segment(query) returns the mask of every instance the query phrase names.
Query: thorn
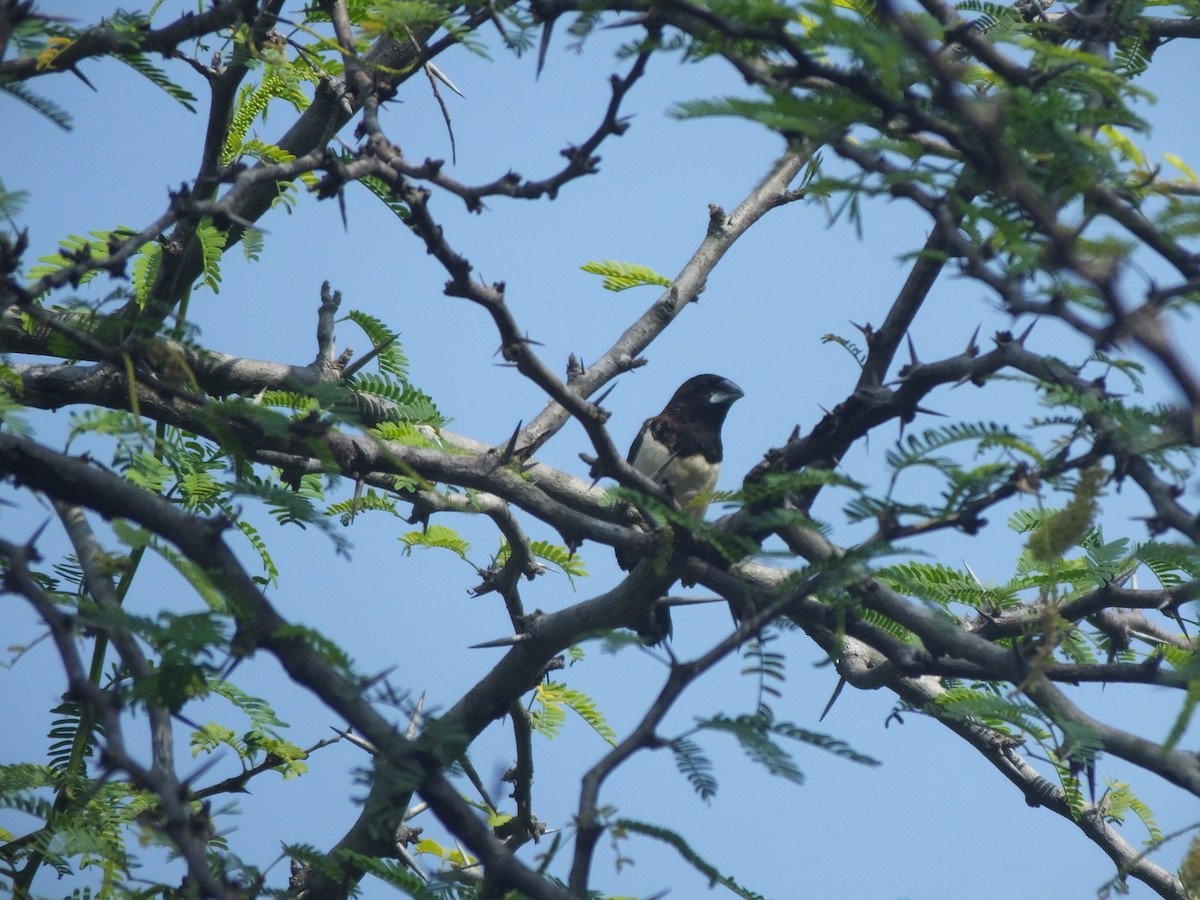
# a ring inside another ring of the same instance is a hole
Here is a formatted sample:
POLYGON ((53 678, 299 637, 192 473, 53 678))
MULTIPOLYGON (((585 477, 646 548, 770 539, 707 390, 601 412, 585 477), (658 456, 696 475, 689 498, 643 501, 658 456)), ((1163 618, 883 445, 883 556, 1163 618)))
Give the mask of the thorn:
POLYGON ((980 588, 985 588, 982 582, 966 560, 964 558, 962 561, 964 567, 972 579, 980 588))
POLYGON ((1035 319, 1016 340, 1017 344, 1023 346, 1025 341, 1029 336, 1037 323, 1035 319))
POLYGON ((404 812, 403 820, 406 822, 428 810, 428 804, 422 801, 411 806, 404 812))
POLYGON ((508 637, 500 638, 468 646, 468 649, 483 649, 515 646, 532 640, 532 636, 527 633, 520 633, 508 637))
POLYGON ((520 419, 504 449, 500 455, 499 464, 504 464, 512 460, 515 454, 516 444, 522 427, 523 421, 520 419))
POLYGON ((602 30, 608 30, 636 26, 642 26, 646 24, 649 18, 646 14, 639 14, 602 26, 602 30))
POLYGON ((397 669, 398 665, 393 665, 386 668, 377 674, 360 682, 360 689, 365 690, 383 681, 397 669))
POLYGON ((602 394, 593 401, 593 404, 598 407, 602 404, 605 399, 609 396, 616 387, 616 383, 615 382, 607 388, 602 394))
POLYGON ((508 33, 505 29, 502 21, 499 17, 494 9, 488 3, 488 17, 503 39, 507 42, 509 37, 508 33))
POLYGON ((914 412, 937 416, 940 417, 945 417, 948 415, 918 405, 914 407, 914 412))
POLYGON ((365 739, 358 736, 348 729, 342 730, 330 726, 340 737, 348 741, 358 747, 373 755, 377 755, 377 748, 370 742, 365 739))
POLYGON ((459 96, 465 98, 463 93, 432 61, 425 64, 428 72, 444 84, 459 96))
POLYGON ((588 463, 588 475, 596 475, 592 480, 592 484, 588 485, 588 490, 592 491, 596 490, 596 485, 600 485, 600 479, 604 478, 604 473, 595 471, 600 467, 600 461, 596 457, 585 454, 579 454, 582 461, 588 463))
POLYGON ((364 480, 361 476, 355 479, 355 487, 352 502, 352 506, 350 516, 350 523, 353 523, 361 507, 361 499, 364 482, 364 480))
POLYGON ((69 70, 74 75, 93 91, 98 93, 97 89, 87 77, 81 72, 77 66, 72 65, 69 70))
POLYGON ((906 336, 908 348, 910 355, 910 366, 916 366, 920 365, 920 361, 918 357, 910 331, 906 336))
MULTIPOLYGON (((225 666, 219 676, 218 684, 226 682, 232 675, 245 659, 245 656, 240 655, 232 658, 227 666, 225 666)), ((235 639, 238 637, 235 632, 235 639)))
POLYGON ((671 607, 728 602, 724 598, 718 597, 662 597, 656 601, 656 605, 671 607))
POLYGON ((840 677, 838 683, 819 718, 818 722, 823 721, 829 712, 847 683, 845 677, 840 677))
POLYGON ((422 869, 417 861, 409 851, 399 842, 395 842, 391 848, 405 865, 425 884, 429 884, 429 877, 422 869))
POLYGON ((1157 646, 1166 646, 1169 642, 1165 639, 1151 633, 1140 630, 1135 627, 1130 627, 1129 632, 1130 636, 1135 637, 1149 644, 1157 646))
POLYGON ((980 350, 977 341, 978 336, 980 331, 981 325, 978 324, 968 343, 965 353, 968 355, 973 357, 978 355, 980 350))
POLYGON ((552 18, 546 21, 544 25, 539 48, 535 79, 539 78, 544 66, 545 61, 550 42, 555 19, 552 18))
POLYGON ((199 768, 182 779, 183 786, 190 786, 196 783, 200 777, 209 771, 213 766, 222 761, 223 753, 218 753, 212 758, 207 760, 199 766, 199 768))
POLYGON ((426 695, 423 691, 415 704, 405 736, 410 741, 415 739, 422 724, 424 706, 426 695))
MULTIPOLYGON (((344 365, 341 376, 342 380, 347 380, 363 368, 367 364, 389 348, 399 338, 399 334, 393 334, 379 345, 375 346, 365 355, 350 365, 344 365)), ((262 391, 258 396, 261 401, 262 391)), ((349 363, 349 356, 345 362, 349 363)), ((346 351, 342 351, 344 356, 346 351)))
POLYGON ((41 557, 37 553, 35 546, 37 542, 51 521, 47 518, 41 525, 37 527, 29 539, 24 545, 30 555, 30 559, 35 562, 40 561, 41 557))
POLYGON ((1177 606, 1164 613, 1174 620, 1178 626, 1184 638, 1190 642, 1191 638, 1186 627, 1185 621, 1183 618, 1177 606))

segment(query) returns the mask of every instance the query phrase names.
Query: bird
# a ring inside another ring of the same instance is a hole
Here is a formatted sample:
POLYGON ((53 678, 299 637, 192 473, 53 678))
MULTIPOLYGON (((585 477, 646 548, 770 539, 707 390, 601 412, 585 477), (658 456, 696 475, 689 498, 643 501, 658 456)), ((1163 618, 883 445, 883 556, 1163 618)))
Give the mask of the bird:
MULTIPOLYGON (((697 518, 702 518, 708 506, 705 496, 715 488, 723 455, 721 430, 732 404, 745 395, 742 389, 728 378, 712 374, 700 374, 689 379, 680 386, 660 413, 645 420, 632 444, 627 460, 634 468, 663 487, 681 508, 697 518)), ((629 571, 637 561, 618 549, 617 560, 622 569, 629 571)))

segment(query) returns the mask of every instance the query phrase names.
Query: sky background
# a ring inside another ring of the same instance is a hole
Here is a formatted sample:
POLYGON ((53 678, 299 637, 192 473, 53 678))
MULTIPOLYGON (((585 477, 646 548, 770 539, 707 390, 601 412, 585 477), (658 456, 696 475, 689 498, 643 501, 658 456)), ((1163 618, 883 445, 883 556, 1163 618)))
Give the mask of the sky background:
MULTIPOLYGON (((924 898, 1091 897, 1114 872, 1105 855, 1065 820, 1033 808, 976 753, 919 713, 886 724, 896 701, 890 693, 846 691, 824 724, 816 721, 838 678, 798 631, 772 645, 788 653, 788 679, 776 716, 841 739, 883 763, 872 770, 802 746, 794 749, 807 783, 797 788, 749 765, 731 739, 704 738, 721 790, 709 804, 698 799, 666 753, 642 753, 610 779, 602 797, 622 815, 676 829, 721 870, 768 897, 924 898)), ((654 287, 611 294, 579 266, 602 259, 637 262, 674 276, 704 236, 710 202, 732 211, 783 149, 779 137, 730 119, 679 122, 667 114, 681 100, 746 91, 720 61, 686 65, 658 57, 623 107, 633 126, 601 147, 601 175, 570 183, 553 202, 492 199, 482 215, 469 214, 455 197, 435 195, 430 210, 483 278, 507 283, 507 301, 549 365, 562 373, 569 353, 593 361, 658 296, 654 287)), ((922 246, 927 223, 903 203, 870 203, 861 237, 812 202, 773 211, 738 242, 709 280, 706 292, 648 349, 648 366, 622 377, 606 402, 616 443, 622 447, 683 379, 708 370, 730 377, 746 391, 728 419, 722 488, 733 489, 768 448, 782 445, 795 425, 807 429, 852 389, 858 367, 843 349, 820 339, 831 332, 862 343, 852 323, 879 323, 907 274, 902 255, 922 246)), ((262 261, 250 266, 236 249, 223 261, 221 293, 196 292, 190 310, 204 346, 226 353, 303 364, 313 359, 320 284, 326 280, 343 293, 343 310, 363 309, 400 331, 413 383, 431 394, 456 431, 497 445, 543 407, 541 393, 513 370, 497 365, 498 337, 485 311, 441 294, 445 276, 414 237, 368 191, 350 189, 344 228, 337 204, 304 197, 293 211, 277 209, 259 223, 268 231, 262 261)), ((498 596, 470 597, 474 572, 447 552, 418 551, 406 559, 396 538, 412 526, 383 514, 361 516, 346 534, 354 549, 345 559, 318 530, 278 529, 263 510, 247 504, 245 514, 266 536, 282 577, 269 596, 282 614, 342 644, 366 674, 391 669, 390 683, 443 710, 487 672, 503 651, 465 649, 510 631, 498 596)), ((71 112, 75 129, 67 134, 9 97, 0 97, 0 172, 6 189, 32 192, 21 226, 30 229, 30 263, 69 234, 150 222, 196 167, 205 122, 119 62, 83 64, 96 93, 68 74, 29 85, 71 112)), ((487 33, 492 62, 454 48, 437 61, 466 97, 446 93, 459 155, 451 175, 466 183, 489 181, 511 168, 532 179, 558 171, 561 148, 584 140, 601 120, 620 34, 602 33, 576 54, 558 34, 538 79, 533 57, 513 58, 487 33)), ((342 743, 313 755, 309 774, 295 784, 260 776, 242 798, 229 841, 241 858, 265 865, 285 841, 329 848, 355 819, 362 751, 342 743)), ((0 672, 0 763, 43 757, 51 709, 63 689, 61 667, 46 641, 0 672)), ((629 732, 667 675, 659 659, 634 649, 610 657, 593 644, 562 680, 593 697, 620 736, 629 732)), ((1013 326, 979 285, 944 275, 912 331, 923 361, 958 353, 979 325, 985 350, 992 332, 1013 326)), ((1152 160, 1169 151, 1200 164, 1191 63, 1185 46, 1167 45, 1143 85, 1159 99, 1144 110, 1156 127, 1144 146, 1152 160)), ((537 739, 534 810, 550 827, 569 830, 582 774, 608 750, 604 742, 571 717, 556 741, 537 739)), ((598 856, 593 884, 612 895, 707 897, 707 882, 650 841, 637 839, 621 848, 636 864, 616 873, 607 847, 598 856)), ((451 157, 446 127, 425 79, 413 78, 382 117, 385 130, 411 160, 451 157)), ((1015 502, 994 509, 980 538, 940 534, 918 548, 953 567, 965 562, 986 581, 1006 580, 1023 543, 1003 526, 1015 502)), ((285 689, 278 664, 262 654, 236 672, 239 687, 271 700, 295 743, 307 747, 341 724, 305 695, 285 689)), ((1164 737, 1181 702, 1175 693, 1112 685, 1080 692, 1085 710, 1154 739, 1164 737)), ((700 714, 753 712, 757 688, 732 658, 708 674, 673 711, 661 733, 679 734, 700 714)), ((1023 389, 996 385, 938 390, 929 404, 953 420, 1026 422, 1035 411, 1023 389)), ((572 585, 551 573, 524 589, 527 609, 557 610, 610 588, 620 576, 608 548, 588 544, 580 551, 591 575, 572 585)), ((1199 819, 1194 798, 1106 757, 1098 776, 1129 781, 1168 832, 1199 819)), ((140 572, 128 604, 141 611, 194 609, 197 601, 163 564, 140 572)), ((683 659, 702 653, 729 628, 728 612, 716 604, 676 614, 674 650, 683 659)), ((473 763, 497 796, 512 757, 511 728, 497 722, 472 748, 473 763)), ((24 540, 50 516, 47 507, 0 486, 2 534, 24 540)), ((1133 491, 1112 499, 1105 537, 1144 539, 1145 501, 1133 491)), ((539 457, 583 478, 588 444, 581 429, 568 425, 539 457)), ((882 478, 882 457, 898 433, 889 425, 853 450, 843 465, 858 478, 882 478)), ((21 599, 0 596, 4 645, 28 644, 43 630, 21 599)), ((1030 348, 1080 362, 1087 351, 1050 323, 1041 323, 1030 348)), ((440 517, 472 541, 471 561, 486 565, 499 540, 486 523, 440 517)), ((44 441, 61 445, 65 414, 30 416, 44 441)), ((91 21, 106 6, 62 2, 38 6, 91 21)), ((257 134, 275 140, 294 118, 281 103, 257 134)), ((337 344, 364 351, 370 344, 351 322, 340 325, 337 344)), ((185 65, 172 64, 169 73, 205 101, 205 86, 185 65)), ((47 896, 65 895, 85 881, 44 879, 36 886, 47 896)), ((842 498, 828 491, 815 513, 836 523, 842 498)), ((39 545, 50 559, 64 546, 54 523, 39 545)), ((231 775, 238 763, 227 753, 201 783, 231 775)), ((1174 869, 1187 837, 1161 850, 1157 861, 1174 869)), ((29 821, 3 810, 0 825, 20 833, 29 821)), ((203 713, 238 726, 235 715, 212 703, 203 713)), ((867 533, 840 526, 833 537, 848 545, 867 533)), ((365 898, 392 896, 390 889, 367 880, 365 898)), ((286 862, 272 870, 272 884, 286 882, 286 862)), ((1135 821, 1125 832, 1135 845, 1144 837, 1135 821)), ((531 538, 558 540, 548 529, 532 527, 531 538)), ((1134 882, 1132 897, 1152 896, 1134 882)))

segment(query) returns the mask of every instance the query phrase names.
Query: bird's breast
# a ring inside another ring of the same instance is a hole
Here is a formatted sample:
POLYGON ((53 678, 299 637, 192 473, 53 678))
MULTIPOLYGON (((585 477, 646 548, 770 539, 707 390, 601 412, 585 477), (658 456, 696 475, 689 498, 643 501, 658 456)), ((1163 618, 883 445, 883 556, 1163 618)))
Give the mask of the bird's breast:
POLYGON ((676 500, 680 506, 694 512, 698 517, 704 515, 707 509, 707 502, 701 505, 692 506, 693 501, 700 495, 709 493, 715 489, 719 471, 719 464, 708 462, 701 453, 686 457, 679 457, 668 464, 665 475, 676 500))
MULTIPOLYGON (((719 464, 708 461, 703 455, 698 453, 685 456, 673 456, 666 446, 648 433, 643 436, 634 465, 657 482, 665 485, 681 508, 688 508, 697 496, 710 492, 715 488, 719 471, 719 464)), ((707 504, 690 509, 701 517, 706 509, 707 504)))

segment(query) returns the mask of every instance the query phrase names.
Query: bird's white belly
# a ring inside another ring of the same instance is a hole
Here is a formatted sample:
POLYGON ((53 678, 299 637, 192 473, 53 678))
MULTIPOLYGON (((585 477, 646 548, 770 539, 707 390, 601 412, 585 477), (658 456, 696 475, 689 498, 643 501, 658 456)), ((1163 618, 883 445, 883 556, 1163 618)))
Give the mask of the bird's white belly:
MULTIPOLYGON (((710 492, 715 488, 718 467, 706 461, 702 455, 672 458, 666 447, 647 435, 639 449, 638 467, 644 472, 648 472, 655 481, 665 483, 680 507, 687 508, 697 496, 710 492)), ((698 515, 704 515, 707 505, 691 508, 698 515)))
MULTIPOLYGON (((681 507, 688 508, 697 496, 711 492, 715 488, 717 479, 717 467, 707 461, 700 455, 684 459, 676 459, 669 468, 674 496, 681 507)), ((701 506, 693 507, 697 515, 703 515, 707 507, 707 502, 701 506)))

